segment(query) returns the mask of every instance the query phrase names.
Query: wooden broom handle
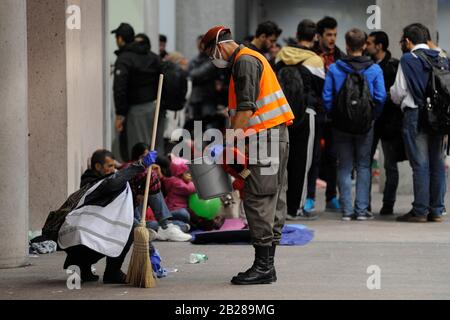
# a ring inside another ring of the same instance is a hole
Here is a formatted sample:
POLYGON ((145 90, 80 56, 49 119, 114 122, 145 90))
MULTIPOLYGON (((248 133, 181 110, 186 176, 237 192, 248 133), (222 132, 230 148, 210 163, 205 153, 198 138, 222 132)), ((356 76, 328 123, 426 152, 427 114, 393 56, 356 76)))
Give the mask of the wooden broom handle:
MULTIPOLYGON (((164 79, 164 75, 161 73, 159 80, 159 84, 157 98, 155 116, 154 120, 152 138, 150 151, 154 150, 156 146, 156 141, 158 129, 158 123, 160 111, 161 103, 162 92, 164 79)), ((151 179, 152 174, 153 166, 148 168, 144 198, 143 207, 141 215, 141 226, 144 227, 146 226, 146 215, 148 202, 148 198, 151 179)))

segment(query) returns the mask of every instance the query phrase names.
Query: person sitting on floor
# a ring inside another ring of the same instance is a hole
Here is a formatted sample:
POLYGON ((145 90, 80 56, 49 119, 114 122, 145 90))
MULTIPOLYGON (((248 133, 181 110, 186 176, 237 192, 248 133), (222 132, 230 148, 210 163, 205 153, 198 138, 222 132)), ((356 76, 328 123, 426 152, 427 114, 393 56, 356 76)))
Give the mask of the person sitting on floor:
MULTIPOLYGON (((159 177, 162 175, 161 169, 156 163, 153 167, 150 185, 147 216, 147 227, 157 232, 157 240, 180 242, 190 241, 192 237, 186 233, 190 230, 189 221, 189 217, 184 212, 170 211, 161 192, 161 185, 159 177)), ((131 181, 131 187, 133 191, 134 197, 135 219, 140 221, 147 171, 137 176, 131 181)), ((146 156, 149 152, 149 146, 144 143, 137 143, 132 150, 132 157, 133 161, 138 161, 146 156)))

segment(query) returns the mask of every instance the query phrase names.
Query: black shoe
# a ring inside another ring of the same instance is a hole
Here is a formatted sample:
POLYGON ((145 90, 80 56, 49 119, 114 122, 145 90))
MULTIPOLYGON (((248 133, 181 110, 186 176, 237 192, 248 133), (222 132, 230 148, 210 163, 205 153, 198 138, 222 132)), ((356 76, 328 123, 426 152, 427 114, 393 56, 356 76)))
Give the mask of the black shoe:
POLYGON ((427 221, 427 216, 421 216, 414 213, 414 211, 411 211, 411 212, 403 216, 396 218, 397 222, 417 223, 426 223, 427 221))
POLYGON ((388 205, 384 204, 379 214, 382 216, 390 216, 394 215, 394 206, 392 205, 388 205))
POLYGON ((105 272, 103 279, 103 283, 106 284, 127 284, 126 279, 127 276, 120 270, 119 271, 111 272, 105 272))
POLYGON ((265 284, 269 284, 273 282, 273 274, 274 270, 270 262, 270 253, 271 247, 254 246, 255 250, 255 260, 253 266, 247 272, 239 274, 232 279, 230 283, 237 285, 250 285, 265 284))
POLYGON ((80 267, 81 277, 81 281, 84 282, 96 282, 98 281, 100 277, 92 273, 92 269, 90 265, 88 266, 84 266, 80 267))
POLYGON ((439 215, 437 215, 429 214, 427 218, 428 223, 429 222, 441 223, 445 220, 443 220, 443 216, 439 215))

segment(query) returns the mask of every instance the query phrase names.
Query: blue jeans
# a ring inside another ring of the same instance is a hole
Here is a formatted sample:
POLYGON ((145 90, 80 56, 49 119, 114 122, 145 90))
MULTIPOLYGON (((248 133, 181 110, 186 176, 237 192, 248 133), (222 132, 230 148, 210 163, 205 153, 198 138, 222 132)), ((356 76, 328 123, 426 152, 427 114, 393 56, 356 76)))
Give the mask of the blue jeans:
MULTIPOLYGON (((179 226, 185 233, 189 228, 185 225, 188 225, 190 221, 190 216, 189 212, 185 209, 176 210, 171 212, 168 208, 166 203, 164 197, 161 192, 154 195, 149 195, 148 203, 149 207, 153 210, 155 217, 158 221, 151 221, 147 222, 147 227, 157 231, 159 227, 169 223, 169 222, 179 226)), ((139 224, 142 209, 140 205, 135 211, 135 223, 139 224)))
POLYGON ((340 193, 340 203, 344 216, 350 216, 354 214, 362 216, 368 213, 370 195, 371 173, 371 152, 374 132, 372 128, 366 135, 356 135, 345 133, 335 129, 334 131, 338 162, 337 177, 338 185, 340 193), (353 210, 352 199, 352 181, 351 177, 352 171, 355 166, 357 171, 355 208, 353 210))
POLYGON ((441 216, 444 210, 444 201, 446 190, 445 163, 444 136, 431 136, 419 130, 419 113, 418 109, 406 108, 404 113, 403 128, 403 134, 406 150, 413 172, 414 197, 413 210, 414 214, 424 216, 430 214, 437 216, 441 216))

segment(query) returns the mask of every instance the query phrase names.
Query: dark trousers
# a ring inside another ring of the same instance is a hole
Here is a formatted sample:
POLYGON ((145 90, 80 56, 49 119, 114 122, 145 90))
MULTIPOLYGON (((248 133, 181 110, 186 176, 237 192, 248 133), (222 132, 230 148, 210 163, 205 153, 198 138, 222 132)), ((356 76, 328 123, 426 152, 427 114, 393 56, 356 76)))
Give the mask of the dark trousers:
POLYGON ((300 127, 289 130, 290 148, 289 158, 287 170, 288 170, 288 181, 287 200, 288 214, 292 216, 296 216, 299 209, 304 206, 306 198, 308 178, 308 174, 311 167, 313 158, 315 141, 315 126, 316 120, 314 111, 311 113, 307 113, 303 122, 300 127))
MULTIPOLYGON (((82 270, 90 270, 91 266, 96 263, 100 260, 106 256, 83 245, 80 245, 72 247, 66 249, 67 257, 64 266, 65 270, 72 265, 77 266, 82 270)), ((106 261, 106 265, 105 274, 113 274, 118 271, 120 271, 124 261, 130 249, 134 239, 134 230, 132 230, 129 238, 120 256, 115 258, 107 257, 106 261)))
POLYGON ((311 168, 309 172, 308 181, 308 193, 307 197, 310 199, 316 199, 316 182, 319 177, 321 169, 323 178, 327 182, 326 195, 326 202, 330 201, 337 196, 337 157, 333 133, 332 123, 323 121, 323 116, 317 117, 315 139, 313 160, 311 168), (323 153, 321 149, 321 140, 325 139, 325 147, 323 153))
MULTIPOLYGON (((401 132, 399 132, 399 136, 386 140, 381 139, 381 135, 379 130, 375 130, 371 155, 372 163, 373 165, 375 154, 379 143, 381 140, 384 157, 384 167, 386 174, 386 181, 383 199, 383 205, 390 206, 394 206, 396 201, 396 196, 399 183, 399 175, 398 162, 405 160, 406 156, 404 153, 404 144, 401 136, 401 132)), ((372 193, 370 193, 370 205, 371 203, 372 193)), ((372 192, 372 182, 370 186, 372 192)))

